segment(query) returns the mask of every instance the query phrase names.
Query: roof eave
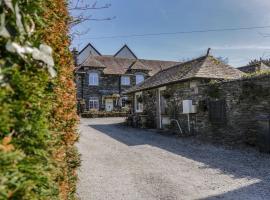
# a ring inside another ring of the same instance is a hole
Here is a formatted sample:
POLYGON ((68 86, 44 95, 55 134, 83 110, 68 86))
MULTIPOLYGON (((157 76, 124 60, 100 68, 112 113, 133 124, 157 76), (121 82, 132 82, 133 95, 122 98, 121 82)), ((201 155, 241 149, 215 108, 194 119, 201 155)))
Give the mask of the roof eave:
MULTIPOLYGON (((130 94, 138 92, 143 91, 154 89, 165 86, 178 83, 188 81, 186 80, 191 80, 199 78, 197 77, 191 77, 193 78, 188 78, 175 81, 173 81, 166 83, 154 86, 141 89, 134 90, 134 91, 127 92, 124 94, 130 94)), ((206 79, 205 77, 204 79, 206 79)))

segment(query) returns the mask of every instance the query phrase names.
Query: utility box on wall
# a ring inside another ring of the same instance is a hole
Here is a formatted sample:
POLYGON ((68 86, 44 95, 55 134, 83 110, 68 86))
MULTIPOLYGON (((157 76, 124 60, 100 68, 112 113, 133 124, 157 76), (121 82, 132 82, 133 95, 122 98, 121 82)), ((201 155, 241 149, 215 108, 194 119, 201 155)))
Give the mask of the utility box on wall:
POLYGON ((185 114, 196 113, 197 111, 197 106, 192 104, 192 100, 183 100, 183 114, 185 114))

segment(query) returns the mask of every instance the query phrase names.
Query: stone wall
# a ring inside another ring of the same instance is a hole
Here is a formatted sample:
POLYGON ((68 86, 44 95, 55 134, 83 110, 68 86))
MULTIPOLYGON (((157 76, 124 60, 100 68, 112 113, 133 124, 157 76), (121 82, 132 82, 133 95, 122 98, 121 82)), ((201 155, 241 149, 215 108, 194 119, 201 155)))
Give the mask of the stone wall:
POLYGON ((99 103, 102 108, 103 103, 102 100, 102 96, 107 95, 115 94, 119 94, 121 89, 119 85, 120 80, 120 76, 116 75, 106 75, 99 71, 99 85, 97 86, 93 86, 89 85, 89 80, 88 73, 78 74, 76 80, 77 84, 77 95, 78 99, 85 99, 85 105, 87 110, 88 108, 88 104, 90 97, 98 97, 99 99, 99 103))
POLYGON ((130 85, 126 86, 125 85, 121 85, 121 75, 108 74, 104 74, 99 68, 95 68, 93 66, 90 70, 85 70, 85 73, 77 73, 76 76, 77 98, 78 100, 82 100, 82 98, 85 102, 85 109, 88 110, 89 104, 89 98, 92 97, 98 97, 99 99, 99 104, 101 109, 104 109, 104 102, 102 102, 103 97, 107 95, 117 94, 121 95, 124 91, 136 85, 136 76, 135 78, 136 73, 140 73, 145 75, 145 78, 149 77, 147 73, 148 72, 146 72, 142 70, 130 70, 128 74, 125 74, 130 77, 130 85), (89 79, 88 74, 93 71, 98 72, 99 74, 99 85, 97 86, 93 86, 89 85, 89 79))
POLYGON ((206 100, 206 108, 204 112, 200 109, 197 115, 197 124, 196 126, 199 133, 202 133, 210 138, 223 143, 244 143, 252 145, 256 145, 258 142, 257 140, 260 133, 258 123, 258 116, 270 114, 270 75, 263 75, 256 77, 243 79, 243 80, 232 81, 208 85, 203 85, 199 87, 198 100, 206 100), (225 122, 218 124, 213 123, 209 118, 210 109, 209 104, 213 101, 217 101, 220 100, 225 100, 225 122))
MULTIPOLYGON (((212 140, 216 142, 230 144, 247 143, 252 145, 256 145, 259 132, 257 116, 266 114, 270 114, 270 80, 269 75, 261 75, 261 76, 239 80, 216 83, 211 83, 205 84, 205 82, 209 82, 209 80, 195 80, 187 82, 179 83, 166 86, 166 90, 162 91, 161 94, 166 97, 166 106, 164 115, 166 115, 171 119, 177 119, 185 133, 198 135, 203 138, 208 140, 212 140), (187 114, 182 114, 182 100, 193 100, 193 104, 197 107, 197 114, 190 114, 190 121, 191 133, 188 130, 187 114), (210 120, 210 114, 212 117, 210 120)), ((148 91, 144 91, 143 94, 144 112, 142 114, 147 116, 149 120, 149 124, 153 124, 157 127, 158 118, 157 111, 157 93, 158 89, 153 89, 148 91)), ((175 124, 171 124, 170 126, 162 128, 170 128, 171 130, 178 131, 175 124)))

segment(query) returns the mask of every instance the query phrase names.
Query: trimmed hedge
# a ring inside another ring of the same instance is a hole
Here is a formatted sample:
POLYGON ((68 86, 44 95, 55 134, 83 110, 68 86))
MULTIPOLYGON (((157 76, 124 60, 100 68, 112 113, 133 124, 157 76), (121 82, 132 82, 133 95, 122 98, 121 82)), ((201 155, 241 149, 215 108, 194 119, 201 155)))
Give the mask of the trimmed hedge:
POLYGON ((113 117, 127 117, 128 113, 127 112, 119 111, 105 112, 107 111, 99 111, 97 112, 92 112, 82 113, 81 116, 83 118, 98 118, 113 117))
POLYGON ((72 56, 69 50, 68 23, 70 19, 66 7, 66 2, 61 0, 50 0, 46 1, 38 0, 0 0, 0 128, 0 199, 75 199, 76 169, 80 162, 77 151, 74 147, 74 143, 77 139, 76 123, 77 125, 75 90, 73 79, 73 65, 72 56))

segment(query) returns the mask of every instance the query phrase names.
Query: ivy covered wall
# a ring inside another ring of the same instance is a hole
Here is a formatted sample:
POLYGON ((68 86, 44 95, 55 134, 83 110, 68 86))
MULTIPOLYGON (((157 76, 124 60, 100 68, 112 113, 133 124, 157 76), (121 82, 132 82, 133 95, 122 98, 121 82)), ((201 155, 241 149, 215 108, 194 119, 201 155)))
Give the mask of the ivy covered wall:
MULTIPOLYGON (((204 81, 190 82, 183 82, 167 85, 165 90, 161 92, 161 96, 165 99, 165 108, 161 116, 178 120, 182 128, 186 135, 195 135, 204 140, 231 145, 237 145, 246 144, 256 146, 260 145, 259 139, 261 136, 258 117, 270 114, 270 78, 269 74, 262 74, 237 80, 220 82, 216 81, 210 81, 207 85, 204 81), (191 133, 189 133, 188 121, 187 115, 183 113, 183 100, 192 100, 193 105, 197 106, 197 112, 190 115, 190 127, 191 133)), ((159 118, 157 113, 158 107, 156 99, 157 99, 158 89, 152 89, 147 91, 143 91, 143 99, 144 109, 143 113, 133 113, 137 116, 142 115, 148 120, 143 124, 149 128, 154 128, 147 124, 155 125, 156 129, 159 118)), ((171 125, 162 127, 164 128, 179 132, 178 127, 172 123, 171 125)))

